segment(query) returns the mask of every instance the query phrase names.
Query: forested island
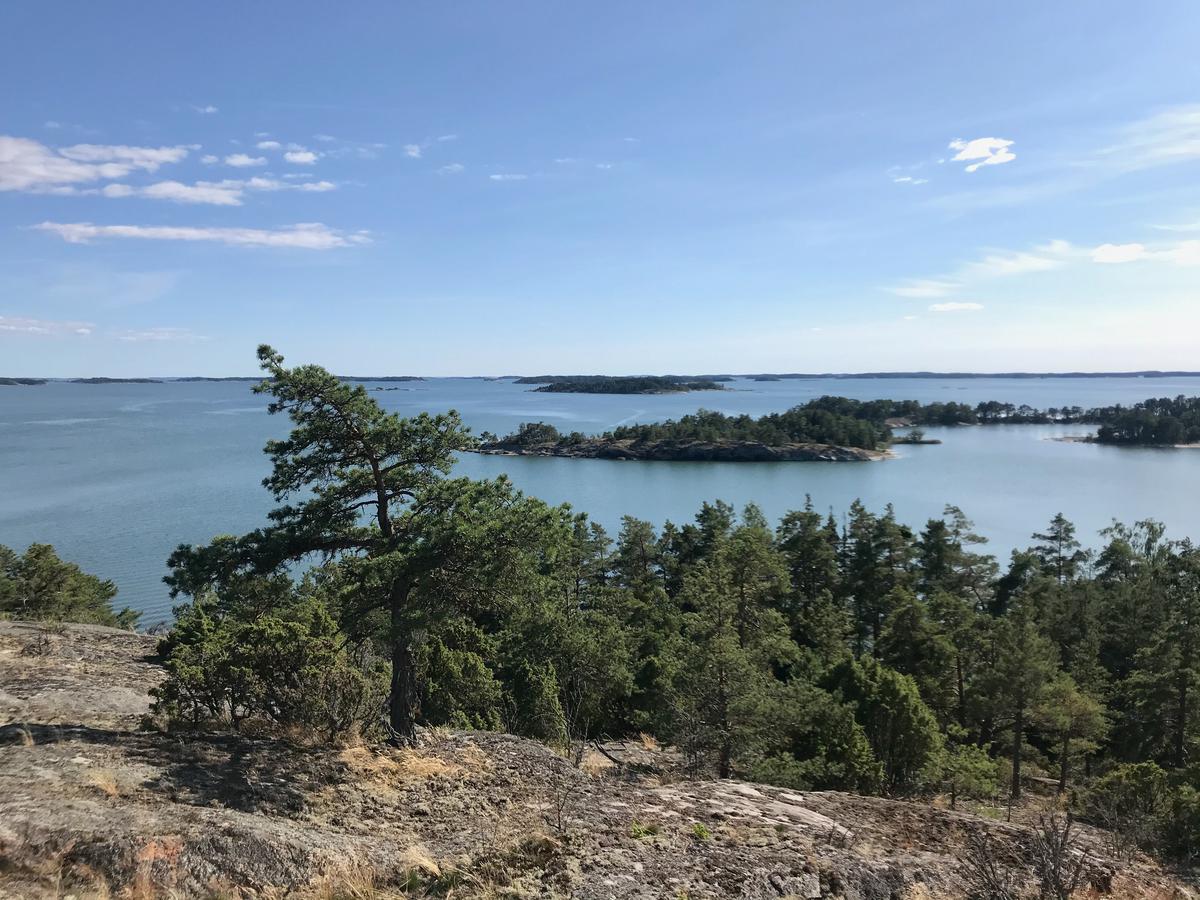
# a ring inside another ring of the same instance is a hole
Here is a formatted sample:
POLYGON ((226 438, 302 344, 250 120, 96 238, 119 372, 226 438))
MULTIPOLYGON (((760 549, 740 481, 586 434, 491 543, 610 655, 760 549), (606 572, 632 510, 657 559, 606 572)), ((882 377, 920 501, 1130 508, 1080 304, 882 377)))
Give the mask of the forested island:
POLYGON ((1200 397, 1153 398, 1127 407, 1120 405, 1087 409, 1075 406, 1041 410, 1028 406, 992 401, 975 404, 881 400, 863 401, 827 395, 783 412, 755 418, 747 415, 728 415, 704 409, 676 420, 623 426, 593 437, 577 431, 565 434, 546 422, 522 423, 514 433, 501 437, 484 433, 476 449, 480 453, 585 458, 691 461, 860 461, 886 458, 889 445, 941 443, 926 439, 919 426, 943 426, 1015 424, 1088 424, 1098 426, 1095 433, 1079 439, 1100 443, 1131 446, 1174 446, 1200 443, 1200 397), (911 429, 897 437, 895 428, 911 429))
POLYGON ((530 376, 517 379, 515 383, 542 385, 534 389, 539 392, 566 393, 621 394, 657 394, 719 390, 725 389, 717 378, 692 378, 677 376, 530 376))
POLYGON ((27 378, 0 377, 0 386, 30 386, 43 385, 47 383, 47 379, 27 378))

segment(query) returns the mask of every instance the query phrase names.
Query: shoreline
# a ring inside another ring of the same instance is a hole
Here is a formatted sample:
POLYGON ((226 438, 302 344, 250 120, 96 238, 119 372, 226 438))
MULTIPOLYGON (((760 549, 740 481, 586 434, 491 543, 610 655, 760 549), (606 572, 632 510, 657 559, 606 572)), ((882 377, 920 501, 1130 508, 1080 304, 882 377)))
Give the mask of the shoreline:
POLYGON ((631 440, 613 440, 593 439, 570 445, 542 444, 526 447, 507 445, 499 442, 482 445, 470 451, 482 455, 544 457, 660 462, 869 462, 898 458, 891 449, 878 450, 823 444, 796 443, 772 446, 756 442, 661 441, 638 443, 631 440))

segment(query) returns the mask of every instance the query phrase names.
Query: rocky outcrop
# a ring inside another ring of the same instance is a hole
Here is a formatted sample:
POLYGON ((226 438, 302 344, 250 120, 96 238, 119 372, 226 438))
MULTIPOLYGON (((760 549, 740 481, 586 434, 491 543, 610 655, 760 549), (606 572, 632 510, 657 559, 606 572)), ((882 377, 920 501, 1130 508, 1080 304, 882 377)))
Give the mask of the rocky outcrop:
POLYGON ((550 443, 528 446, 502 441, 483 444, 477 451, 484 454, 628 460, 693 462, 698 461, 744 462, 813 461, 835 462, 880 460, 889 457, 889 452, 826 444, 800 443, 773 445, 749 441, 641 441, 595 438, 573 443, 550 443))
MULTIPOLYGON (((410 751, 367 745, 336 747, 243 734, 176 735, 136 729, 156 674, 152 640, 112 630, 69 626, 51 629, 0 622, 0 684, 4 689, 0 735, 0 898, 127 897, 358 898, 413 896, 545 898, 685 898, 911 900, 964 897, 966 887, 965 848, 970 836, 989 831, 1005 864, 1026 865, 1028 830, 927 805, 827 792, 803 792, 740 782, 687 779, 676 756, 648 740, 600 745, 569 759, 533 741, 501 734, 428 730, 410 751), (99 702, 106 690, 118 700, 99 702)), ((1185 885, 1144 859, 1130 865, 1110 862, 1096 833, 1087 833, 1091 882, 1086 897, 1185 898, 1185 885)))

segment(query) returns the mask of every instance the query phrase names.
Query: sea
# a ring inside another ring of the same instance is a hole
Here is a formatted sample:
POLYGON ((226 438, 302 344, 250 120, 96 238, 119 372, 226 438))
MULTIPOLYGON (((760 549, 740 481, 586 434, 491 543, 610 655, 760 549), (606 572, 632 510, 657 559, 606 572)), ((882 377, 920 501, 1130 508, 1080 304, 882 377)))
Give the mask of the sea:
MULTIPOLYGON (((167 382, 144 384, 85 384, 56 382, 35 386, 0 386, 0 542, 21 551, 32 542, 51 543, 63 557, 119 586, 118 604, 141 610, 145 626, 170 618, 172 602, 162 581, 167 557, 175 547, 261 526, 274 501, 261 483, 270 470, 263 444, 289 430, 286 416, 271 416, 248 382, 167 382)), ((555 504, 568 503, 614 533, 627 514, 656 524, 688 522, 704 502, 720 499, 739 507, 755 502, 773 521, 811 497, 817 508, 841 518, 856 497, 878 512, 891 503, 898 518, 917 529, 951 503, 964 511, 1002 561, 1060 511, 1075 523, 1084 545, 1099 546, 1101 531, 1116 521, 1160 520, 1172 537, 1200 539, 1200 449, 1118 448, 1057 440, 1089 432, 1086 426, 989 426, 924 429, 942 444, 896 447, 896 458, 876 462, 674 463, 462 455, 454 474, 475 477, 509 476, 520 490, 555 504)), ((1200 377, 817 378, 774 381, 734 379, 725 391, 660 395, 543 394, 509 379, 448 378, 365 384, 382 407, 403 416, 456 409, 472 430, 506 434, 525 421, 547 421, 563 431, 601 432, 618 425, 675 418, 701 408, 754 416, 781 411, 821 395, 976 403, 986 399, 1045 407, 1130 404, 1146 398, 1200 393, 1200 377)))

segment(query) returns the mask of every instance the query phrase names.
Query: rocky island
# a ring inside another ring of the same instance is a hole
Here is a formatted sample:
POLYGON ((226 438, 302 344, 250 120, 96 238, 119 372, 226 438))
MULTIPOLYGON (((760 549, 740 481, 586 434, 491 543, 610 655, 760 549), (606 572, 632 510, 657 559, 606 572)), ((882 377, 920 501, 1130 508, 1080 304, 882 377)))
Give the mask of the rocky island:
POLYGON ((531 376, 515 380, 519 384, 539 384, 535 391, 553 393, 645 394, 659 394, 699 391, 726 390, 720 382, 729 378, 715 377, 696 378, 677 376, 531 376))
POLYGON ((578 432, 563 434, 547 422, 525 423, 507 437, 483 434, 475 452, 489 454, 632 460, 760 462, 777 461, 868 461, 888 458, 892 431, 870 409, 863 415, 864 405, 834 409, 844 398, 822 398, 784 412, 755 419, 746 415, 730 416, 707 410, 659 423, 622 426, 595 437, 578 432))

